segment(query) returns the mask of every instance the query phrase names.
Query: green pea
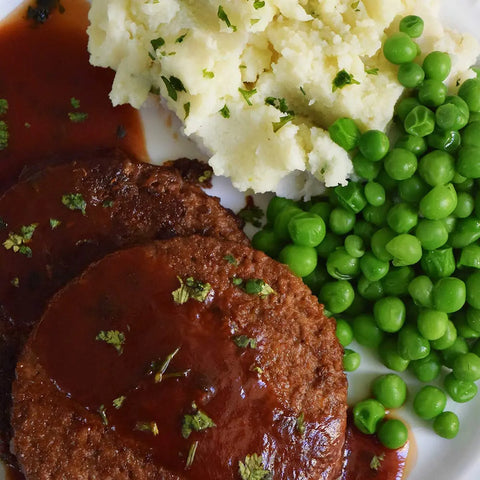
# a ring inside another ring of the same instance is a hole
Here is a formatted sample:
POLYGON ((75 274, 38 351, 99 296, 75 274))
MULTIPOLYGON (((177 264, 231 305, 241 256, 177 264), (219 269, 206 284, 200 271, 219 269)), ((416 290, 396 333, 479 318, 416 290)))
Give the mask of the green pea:
POLYGON ((368 223, 379 226, 385 223, 386 215, 390 207, 391 203, 387 200, 383 205, 377 207, 372 205, 367 205, 362 212, 363 217, 368 223))
POLYGON ((332 206, 329 202, 325 201, 319 201, 314 203, 309 207, 308 212, 312 214, 320 216, 324 221, 326 225, 327 224, 328 224, 330 213, 333 207, 332 206))
POLYGON ((429 186, 443 185, 452 181, 455 174, 455 159, 449 154, 439 150, 435 150, 423 156, 420 160, 418 166, 418 171, 420 175, 429 186))
POLYGON ((311 290, 315 294, 319 293, 321 287, 325 282, 330 280, 329 274, 327 272, 324 266, 317 263, 317 267, 309 275, 302 277, 303 281, 311 290))
POLYGON ((384 187, 380 184, 376 182, 370 181, 365 184, 364 189, 365 198, 370 205, 377 206, 382 206, 385 202, 385 191, 384 187))
POLYGON ((415 174, 411 177, 407 179, 403 180, 398 183, 398 192, 402 200, 406 202, 418 203, 421 199, 424 196, 428 193, 429 189, 427 185, 420 177, 421 176, 415 174))
POLYGON ((473 353, 480 357, 480 340, 477 340, 471 345, 470 350, 473 353))
POLYGON ((366 434, 374 434, 380 421, 385 417, 385 409, 381 403, 373 399, 367 399, 356 404, 353 408, 353 417, 355 426, 362 432, 366 434))
POLYGON ((390 144, 389 140, 387 136, 384 132, 377 130, 370 130, 361 135, 358 143, 358 147, 362 155, 369 160, 373 162, 381 160, 388 152, 390 144))
POLYGON ((448 320, 446 330, 443 336, 438 339, 431 342, 431 347, 437 350, 444 350, 451 347, 455 342, 457 338, 457 332, 456 328, 454 324, 451 320, 448 320))
POLYGON ((389 263, 378 259, 372 252, 367 252, 360 260, 360 269, 365 277, 372 282, 377 281, 384 277, 388 273, 389 267, 389 263))
POLYGON ((457 131, 465 126, 464 117, 462 112, 459 107, 452 103, 445 103, 438 107, 435 113, 436 123, 439 128, 443 130, 450 130, 457 131))
POLYGON ((394 266, 401 266, 412 265, 416 263, 421 259, 422 253, 422 249, 420 241, 412 235, 404 233, 396 236, 386 244, 385 249, 386 247, 387 252, 391 254, 393 258, 392 262, 394 266))
POLYGON ((388 175, 395 180, 404 180, 411 177, 415 172, 417 168, 417 158, 413 153, 407 150, 399 148, 392 149, 384 159, 384 167, 388 175))
POLYGON ((398 332, 405 322, 406 309, 403 302, 399 299, 395 297, 386 297, 375 302, 373 311, 375 320, 380 329, 386 332, 391 333, 398 332))
POLYGON ((468 179, 462 176, 457 172, 453 182, 455 184, 455 188, 457 192, 463 191, 464 192, 471 192, 475 184, 474 179, 468 179), (456 181, 456 180, 460 180, 461 181, 456 181))
POLYGON ((398 148, 403 148, 413 153, 418 157, 426 153, 427 149, 427 145, 425 139, 422 137, 406 134, 402 135, 397 141, 395 145, 398 148))
POLYGON ((328 256, 326 265, 329 275, 334 278, 340 280, 348 280, 359 274, 359 262, 358 258, 349 255, 344 248, 338 248, 328 256))
POLYGON ((425 252, 424 253, 421 259, 421 266, 425 274, 434 279, 451 276, 455 271, 455 260, 452 248, 448 247, 425 252))
POLYGON ((319 216, 311 213, 304 216, 298 216, 294 217, 289 221, 288 226, 289 235, 295 245, 310 247, 314 247, 320 244, 324 239, 326 232, 326 228, 324 220, 319 216))
POLYGON ((360 355, 356 352, 350 349, 346 349, 344 350, 343 361, 343 367, 344 371, 348 372, 352 372, 358 369, 360 365, 361 361, 361 359, 360 355))
POLYGON ((475 273, 470 274, 466 281, 466 299, 469 305, 477 309, 480 309, 480 294, 479 296, 480 288, 480 271, 473 272, 475 273))
POLYGON ((410 369, 417 379, 423 382, 430 382, 436 379, 440 374, 442 367, 440 357, 437 352, 431 351, 427 356, 421 359, 410 362, 410 369))
POLYGON ((286 246, 280 251, 279 256, 280 262, 287 264, 291 271, 298 276, 303 277, 312 273, 315 269, 317 265, 317 251, 312 247, 291 244, 286 246))
POLYGON ((356 235, 348 235, 345 239, 344 243, 344 247, 347 253, 354 258, 358 258, 362 257, 365 253, 365 242, 360 236, 356 235))
POLYGON ((423 105, 419 105, 412 108, 409 113, 405 116, 404 123, 404 129, 408 134, 425 137, 433 132, 435 127, 435 115, 429 108, 423 105))
POLYGON ((372 391, 375 398, 387 409, 400 408, 405 403, 407 395, 407 387, 405 381, 399 376, 395 374, 386 374, 376 378, 372 385, 372 391))
POLYGON ((354 120, 350 118, 338 118, 328 129, 328 131, 332 140, 340 146, 347 151, 353 150, 358 144, 361 134, 359 129, 354 120))
POLYGON ((368 303, 364 298, 359 295, 355 295, 354 299, 351 305, 346 309, 344 313, 350 317, 348 318, 353 318, 358 315, 362 314, 368 307, 368 303))
POLYGON ((326 283, 321 288, 319 296, 327 309, 334 314, 340 313, 346 310, 353 302, 355 295, 352 285, 347 280, 340 280, 326 283))
POLYGON ((466 102, 471 112, 480 112, 480 80, 477 78, 473 78, 465 81, 460 87, 458 91, 458 95, 466 102))
POLYGON ((398 372, 402 372, 406 370, 410 362, 409 360, 404 358, 398 353, 397 346, 397 341, 393 336, 389 336, 382 341, 378 347, 378 352, 381 360, 386 367, 390 369, 398 372))
POLYGON ((390 191, 396 188, 397 186, 397 181, 391 177, 390 176, 385 169, 386 168, 382 168, 378 175, 376 179, 376 181, 382 185, 386 191, 390 191))
POLYGON ((433 284, 430 278, 424 275, 421 275, 416 277, 409 283, 408 287, 408 291, 415 304, 419 306, 429 308, 432 304, 432 300, 433 284))
POLYGON ((400 84, 407 88, 414 88, 419 86, 423 81, 425 77, 425 73, 421 66, 413 62, 400 64, 397 77, 400 84))
POLYGON ((354 235, 359 236, 366 243, 372 236, 375 229, 374 225, 367 222, 363 220, 357 220, 354 226, 354 227, 353 231, 354 235))
POLYGON ((398 353, 404 358, 408 360, 417 360, 426 357, 430 352, 430 345, 427 339, 424 338, 413 325, 407 325, 409 324, 403 326, 398 335, 398 353))
POLYGON ((413 109, 415 107, 420 105, 420 103, 416 97, 408 97, 401 100, 396 104, 395 108, 395 112, 402 124, 404 123, 406 117, 413 109))
POLYGON ((425 420, 429 420, 434 418, 440 414, 445 408, 447 399, 446 395, 440 388, 430 385, 426 385, 417 393, 414 399, 413 405, 415 413, 421 418, 425 420))
POLYGON ((451 439, 457 436, 459 429, 459 421, 458 416, 454 413, 450 411, 444 411, 435 418, 433 424, 433 428, 436 434, 442 437, 447 439, 451 439))
POLYGON ((439 220, 435 220, 421 219, 418 224, 415 233, 416 237, 420 240, 422 247, 426 250, 433 250, 441 247, 448 241, 448 233, 444 223, 439 220))
POLYGON ((476 121, 478 122, 469 123, 464 129, 461 134, 462 141, 462 145, 466 147, 471 147, 480 148, 480 122, 476 121))
POLYGON ((451 215, 441 219, 441 220, 445 227, 448 233, 451 234, 453 233, 456 227, 457 223, 457 219, 451 215))
POLYGON ((432 294, 434 308, 445 313, 452 313, 461 309, 465 303, 466 297, 466 285, 461 279, 454 277, 448 277, 440 279, 435 283, 432 294))
POLYGON ((352 160, 354 171, 359 177, 368 180, 374 180, 377 176, 380 171, 382 165, 378 162, 373 162, 367 159, 359 152, 352 160))
POLYGON ((470 218, 461 219, 456 222, 456 228, 451 234, 449 238, 449 242, 453 248, 463 248, 477 241, 480 237, 480 220, 471 216, 470 218))
POLYGON ((461 137, 459 132, 455 130, 443 130, 435 128, 433 132, 426 137, 428 145, 433 148, 439 150, 449 153, 453 153, 457 151, 461 144, 461 137))
POLYGON ((406 33, 400 32, 394 34, 387 38, 383 47, 383 52, 386 59, 392 63, 399 64, 407 63, 413 61, 417 54, 417 46, 406 33))
POLYGON ((383 339, 384 333, 377 325, 373 316, 365 313, 354 318, 352 325, 355 339, 360 344, 370 348, 377 348, 383 339))
POLYGON ((344 347, 348 346, 353 340, 353 332, 352 328, 348 322, 342 319, 336 319, 336 335, 338 340, 340 344, 344 347))
POLYGON ((370 244, 373 254, 380 260, 386 262, 390 261, 393 257, 385 248, 386 244, 395 237, 395 233, 389 227, 385 227, 378 230, 372 235, 370 244))
POLYGON ((480 337, 480 332, 470 327, 470 325, 468 324, 464 310, 461 310, 455 314, 455 316, 453 319, 456 328, 459 335, 467 340, 472 339, 476 339, 480 337))
POLYGON ((462 98, 457 95, 451 95, 446 97, 445 104, 452 104, 456 106, 460 110, 462 119, 459 119, 461 123, 459 125, 457 129, 462 129, 469 121, 474 121, 471 116, 468 105, 462 98))
POLYGON ((421 36, 423 32, 424 26, 424 22, 422 18, 418 16, 414 15, 409 15, 401 19, 399 26, 399 30, 407 34, 412 38, 417 38, 421 36))
POLYGON ((480 246, 475 244, 470 244, 465 247, 461 250, 459 259, 457 263, 457 267, 470 267, 480 269, 480 246))
POLYGON ((446 53, 438 51, 433 51, 426 56, 423 62, 423 68, 425 72, 427 78, 431 79, 435 79, 439 81, 445 80, 448 76, 450 72, 451 68, 451 61, 450 56, 446 53))
POLYGON ((469 401, 475 397, 478 391, 478 387, 473 381, 469 381, 459 380, 453 373, 449 373, 444 380, 444 387, 447 392, 454 401, 458 403, 464 403, 469 401))
POLYGON ((457 337, 451 346, 446 348, 441 351, 442 356, 444 365, 449 368, 453 368, 454 361, 459 355, 464 354, 469 352, 469 348, 467 342, 463 337, 457 336, 457 337))
POLYGON ((447 95, 447 89, 446 85, 442 83, 442 81, 432 78, 426 80, 422 83, 418 89, 418 98, 421 104, 431 107, 438 107, 444 103, 447 95))
POLYGON ((252 245, 254 249, 260 250, 264 252, 268 255, 274 258, 277 257, 281 249, 282 249, 283 243, 279 241, 273 230, 267 229, 262 229, 255 233, 252 239, 252 245))
POLYGON ((452 371, 456 378, 460 380, 467 381, 476 381, 480 379, 480 357, 475 354, 471 352, 460 354, 454 358, 453 363, 452 371))
POLYGON ((412 268, 405 266, 403 267, 391 268, 385 277, 381 281, 383 285, 385 295, 394 296, 402 296, 408 294, 408 286, 415 274, 412 268))
POLYGON ((330 230, 334 233, 338 235, 343 235, 351 231, 355 225, 356 217, 354 212, 344 209, 346 208, 338 207, 333 209, 330 215, 329 224, 330 230))
POLYGON ((452 214, 457 205, 457 195, 454 186, 450 183, 443 185, 438 185, 434 187, 420 200, 419 209, 421 214, 426 218, 433 220, 440 220, 452 214))
POLYGON ((284 210, 288 207, 294 207, 296 206, 294 201, 290 199, 285 198, 276 196, 273 196, 269 202, 266 212, 267 219, 269 223, 273 223, 278 214, 284 210))
POLYGON ((389 419, 381 424, 378 429, 377 434, 379 440, 386 448, 393 449, 397 449, 403 447, 407 443, 408 439, 408 430, 404 423, 397 419, 389 419))
POLYGON ((445 312, 429 309, 422 310, 417 318, 417 326, 421 335, 428 340, 436 340, 442 337, 446 333, 448 322, 448 316, 445 312))
POLYGON ((284 242, 289 241, 290 237, 288 229, 288 225, 290 221, 293 217, 297 215, 304 214, 303 210, 295 206, 286 206, 283 210, 279 211, 274 218, 273 230, 279 242, 284 242))
POLYGON ((456 167, 458 172, 462 175, 467 178, 472 178, 476 179, 480 178, 480 164, 479 160, 480 156, 480 147, 468 146, 464 146, 459 150, 457 159, 457 163, 456 167))
POLYGON ((382 298, 384 294, 383 285, 381 281, 373 281, 369 280, 363 275, 358 279, 357 286, 357 290, 360 296, 370 301, 374 301, 382 298))
POLYGON ((458 192, 457 195, 457 206, 452 215, 458 218, 465 218, 469 217, 472 213, 474 209, 474 198, 467 192, 458 192))
POLYGON ((387 215, 387 223, 392 230, 397 233, 407 233, 413 228, 417 225, 418 219, 418 215, 416 209, 410 205, 402 202, 395 205, 390 209, 387 215))
POLYGON ((342 240, 339 236, 327 231, 324 240, 315 248, 319 257, 323 258, 327 258, 334 250, 342 245, 342 240))

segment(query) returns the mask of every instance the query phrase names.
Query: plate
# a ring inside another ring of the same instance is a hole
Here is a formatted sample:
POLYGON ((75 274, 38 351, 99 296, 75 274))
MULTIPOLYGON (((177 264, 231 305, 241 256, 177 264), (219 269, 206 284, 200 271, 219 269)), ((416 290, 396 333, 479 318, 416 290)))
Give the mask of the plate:
MULTIPOLYGON (((461 427, 458 436, 452 440, 446 440, 439 437, 432 430, 431 423, 420 420, 413 414, 412 399, 422 384, 409 373, 402 374, 409 388, 409 399, 405 407, 397 411, 397 415, 404 420, 410 427, 413 446, 408 467, 408 480, 424 480, 431 477, 437 480, 473 480, 480 479, 480 457, 477 452, 480 445, 480 395, 466 404, 458 404, 449 399, 446 409, 455 411, 459 416, 461 427)), ((173 113, 161 108, 154 100, 149 100, 141 110, 142 117, 144 124, 148 150, 154 163, 160 163, 164 160, 179 157, 207 159, 205 153, 198 150, 196 145, 179 132, 180 123, 173 113)), ((472 34, 480 41, 480 31, 478 27, 480 20, 480 0, 475 0, 441 0, 441 16, 446 25, 460 31, 472 34)), ((381 365, 374 353, 353 344, 353 348, 361 353, 362 364, 359 370, 348 375, 349 385, 349 403, 367 398, 372 378, 390 371, 381 365)), ((214 177, 213 188, 207 192, 220 198, 223 205, 236 211, 245 205, 245 195, 234 189, 228 179, 221 177, 214 177)), ((23 0, 0 0, 0 19, 20 4, 23 0)), ((259 206, 266 206, 269 195, 257 195, 255 201, 259 206)), ((5 480, 5 476, 0 468, 0 480, 5 480)))

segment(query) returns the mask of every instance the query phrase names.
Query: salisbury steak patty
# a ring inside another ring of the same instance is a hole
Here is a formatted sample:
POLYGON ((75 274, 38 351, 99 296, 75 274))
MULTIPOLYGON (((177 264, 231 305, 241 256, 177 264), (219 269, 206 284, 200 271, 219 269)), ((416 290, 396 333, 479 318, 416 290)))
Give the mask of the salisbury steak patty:
POLYGON ((88 268, 85 273, 54 296, 40 322, 29 339, 18 364, 13 391, 12 424, 14 428, 14 450, 28 479, 108 479, 181 479, 224 480, 245 478, 306 479, 334 479, 339 474, 346 418, 346 381, 342 368, 342 351, 335 336, 334 320, 324 317, 322 307, 304 284, 284 266, 245 245, 212 238, 194 236, 156 242, 114 253, 88 268), (256 476, 239 475, 239 462, 256 470, 256 476))
POLYGON ((235 216, 220 205, 218 199, 208 196, 196 185, 183 179, 175 168, 155 166, 131 161, 123 155, 117 154, 76 161, 47 168, 20 182, 5 193, 0 199, 0 269, 0 454, 10 462, 15 460, 8 456, 10 434, 9 421, 10 387, 18 354, 34 323, 39 319, 50 296, 72 278, 84 270, 90 263, 119 248, 155 239, 163 239, 178 235, 203 234, 244 242, 246 239, 235 216))

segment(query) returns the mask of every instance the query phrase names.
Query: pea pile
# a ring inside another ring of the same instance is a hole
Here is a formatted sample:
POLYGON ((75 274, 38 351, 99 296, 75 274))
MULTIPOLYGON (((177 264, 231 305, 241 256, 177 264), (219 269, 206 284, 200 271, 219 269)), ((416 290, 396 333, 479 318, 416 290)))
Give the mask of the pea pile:
MULTIPOLYGON (((480 78, 468 79, 460 85, 456 95, 449 95, 444 81, 450 73, 451 59, 445 52, 430 52, 421 64, 414 62, 420 52, 414 39, 423 33, 423 20, 410 15, 400 21, 400 30, 385 41, 383 51, 386 58, 398 66, 398 81, 412 93, 397 104, 395 114, 398 137, 392 146, 387 134, 376 130, 361 132, 351 118, 340 118, 329 127, 330 138, 352 154, 355 177, 347 185, 328 189, 324 196, 302 203, 279 197, 271 199, 266 212, 267 224, 252 238, 253 245, 289 266, 318 296, 329 314, 337 318, 337 336, 344 347, 354 339, 360 344, 377 350, 381 361, 391 370, 402 372, 408 369, 422 382, 432 382, 448 371, 443 381, 443 389, 427 384, 414 397, 414 409, 419 418, 433 420, 433 428, 441 437, 452 438, 458 433, 459 423, 455 413, 444 411, 448 395, 456 402, 466 402, 477 394, 476 381, 480 379, 480 104, 480 78)), ((399 375, 392 374, 380 378, 372 387, 373 397, 354 406, 354 421, 366 433, 376 433, 387 447, 396 448, 406 442, 407 429, 399 420, 384 420, 385 409, 401 407, 406 397, 406 387, 399 375)), ((360 365, 360 356, 351 349, 345 348, 344 365, 346 371, 354 371, 360 365)))

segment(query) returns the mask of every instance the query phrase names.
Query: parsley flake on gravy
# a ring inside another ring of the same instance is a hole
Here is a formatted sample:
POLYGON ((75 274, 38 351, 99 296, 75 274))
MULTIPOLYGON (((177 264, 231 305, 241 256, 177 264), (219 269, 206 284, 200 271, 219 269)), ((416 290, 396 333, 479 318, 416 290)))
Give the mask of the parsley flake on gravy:
POLYGON ((257 347, 257 341, 255 338, 251 338, 245 335, 240 335, 232 337, 233 342, 240 348, 246 348, 250 347, 252 349, 256 349, 257 347))
POLYGON ((6 114, 8 110, 8 102, 6 99, 0 98, 0 116, 2 116, 6 114))
POLYGON ((27 226, 22 226, 20 232, 21 233, 16 233, 10 232, 7 239, 3 243, 4 249, 11 250, 15 253, 20 253, 30 258, 32 256, 32 252, 31 248, 27 245, 31 240, 34 232, 38 224, 34 223, 27 226))
POLYGON ((262 457, 255 453, 246 456, 244 462, 239 461, 239 472, 242 480, 270 480, 273 478, 270 472, 264 468, 262 457))
POLYGON ((104 425, 108 425, 108 418, 107 418, 105 406, 102 404, 97 410, 100 415, 101 418, 104 425))
POLYGON ((182 436, 187 440, 193 431, 197 432, 205 430, 209 428, 217 427, 216 425, 210 417, 203 412, 198 409, 193 415, 189 414, 184 415, 182 425, 182 436))
POLYGON ((86 202, 83 197, 81 193, 72 193, 70 194, 66 194, 62 196, 62 204, 71 210, 80 210, 84 216, 86 213, 86 202))
POLYGON ((255 205, 248 205, 241 209, 237 214, 241 219, 247 223, 249 223, 256 227, 261 227, 262 223, 261 221, 263 217, 263 212, 261 208, 255 205))
POLYGON ((50 226, 52 230, 53 230, 58 227, 61 223, 61 221, 57 219, 51 218, 50 219, 50 226))
POLYGON ((9 134, 8 127, 5 121, 0 121, 0 151, 3 150, 8 147, 9 134))
POLYGON ((116 349, 119 355, 123 353, 123 346, 125 342, 125 336, 122 332, 115 330, 111 330, 105 331, 101 330, 98 334, 95 339, 98 341, 103 341, 112 346, 116 349))
POLYGON ((238 260, 231 254, 227 254, 222 258, 225 260, 230 264, 236 266, 238 266, 238 260))
POLYGON ((160 361, 157 360, 152 362, 150 366, 150 373, 154 375, 154 379, 155 383, 161 382, 164 378, 186 376, 188 373, 188 371, 178 372, 167 374, 165 373, 169 366, 171 361, 181 348, 179 347, 167 356, 164 360, 160 361))
POLYGON ((177 277, 180 283, 180 287, 172 292, 174 302, 180 305, 185 303, 191 298, 199 302, 204 302, 208 295, 211 290, 211 285, 208 283, 204 283, 194 279, 193 277, 189 277, 184 281, 179 277, 177 277))
POLYGON ((296 429, 300 435, 304 435, 305 431, 305 426, 304 415, 302 411, 297 418, 296 421, 296 429))
POLYGON ((342 89, 344 87, 348 85, 356 84, 360 84, 361 83, 354 79, 353 75, 352 75, 345 70, 343 69, 337 73, 332 83, 332 92, 334 92, 338 89, 342 89))
POLYGON ((16 287, 14 288, 19 288, 20 284, 20 282, 19 277, 14 277, 10 282, 12 286, 16 287))
POLYGON ((196 452, 199 442, 197 441, 195 441, 190 447, 187 458, 186 462, 185 469, 189 469, 193 463, 196 452))
POLYGON ((244 292, 248 294, 257 295, 262 298, 264 298, 271 294, 275 294, 276 293, 271 286, 261 279, 252 278, 247 280, 241 280, 239 284, 238 279, 234 279, 237 280, 233 283, 241 288, 244 292))
POLYGON ((385 454, 379 455, 381 456, 374 455, 370 463, 370 468, 373 470, 378 471, 381 465, 381 464, 385 457, 385 454))
POLYGON ((122 395, 114 399, 112 402, 113 407, 118 410, 119 409, 120 409, 126 399, 126 397, 122 395))
POLYGON ((70 112, 69 111, 68 116, 71 122, 76 123, 81 123, 88 119, 88 113, 82 112, 70 112))
POLYGON ((157 423, 153 421, 149 422, 137 422, 135 428, 136 430, 144 432, 149 432, 156 436, 159 434, 159 431, 157 423))

